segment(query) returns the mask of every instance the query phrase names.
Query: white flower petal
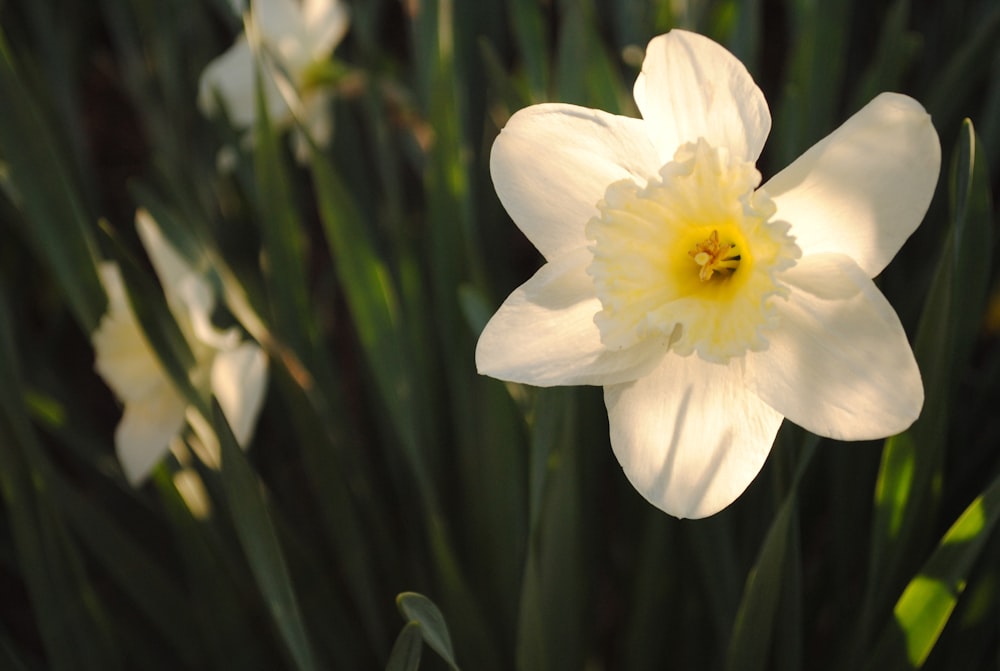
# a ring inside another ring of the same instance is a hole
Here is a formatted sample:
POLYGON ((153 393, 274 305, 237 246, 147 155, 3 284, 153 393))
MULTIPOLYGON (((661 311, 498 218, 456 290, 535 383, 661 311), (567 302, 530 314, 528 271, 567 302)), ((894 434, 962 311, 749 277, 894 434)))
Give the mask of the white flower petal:
MULTIPOLYGON (((216 328, 210 319, 215 305, 215 295, 207 281, 198 275, 192 274, 182 278, 171 290, 175 298, 186 311, 185 316, 186 320, 181 327, 186 336, 192 336, 213 350, 229 350, 236 346, 240 339, 238 331, 232 328, 224 330, 216 328)), ((192 349, 197 350, 204 349, 195 347, 195 343, 191 342, 192 349)))
POLYGON ((140 209, 136 214, 137 231, 157 274, 174 317, 192 348, 196 349, 193 338, 215 349, 229 349, 239 341, 235 331, 220 331, 211 322, 211 315, 215 307, 215 295, 210 283, 193 269, 168 241, 155 221, 147 211, 140 209))
POLYGON ((255 121, 254 77, 253 58, 245 35, 241 35, 227 51, 209 63, 202 73, 199 82, 198 107, 207 116, 215 116, 217 109, 217 97, 224 101, 229 119, 236 125, 242 127, 251 125, 255 121))
POLYGON ((665 163, 672 159, 678 147, 703 137, 713 146, 727 148, 735 156, 746 162, 756 162, 770 129, 771 118, 765 98, 742 63, 723 47, 710 39, 697 34, 675 29, 666 34, 656 37, 649 43, 640 73, 633 88, 633 95, 659 153, 660 163, 665 163))
MULTIPOLYGON (((229 120, 235 126, 241 128, 253 127, 257 117, 255 61, 246 36, 242 34, 227 51, 211 62, 202 73, 199 83, 198 106, 204 115, 213 116, 217 113, 216 101, 219 97, 224 103, 229 120)), ((280 126, 291 118, 289 109, 279 91, 271 71, 262 71, 261 78, 269 118, 273 124, 280 126)))
POLYGON ((870 276, 874 277, 884 268, 921 221, 931 200, 940 169, 940 145, 930 118, 919 103, 903 95, 884 92, 769 181, 763 187, 777 205, 777 218, 791 223, 791 230, 804 254, 830 252, 847 254, 870 276))
POLYGON ((261 37, 285 59, 287 64, 296 64, 304 58, 307 37, 301 8, 296 0, 251 0, 252 16, 261 37))
POLYGON ((338 0, 304 0, 302 11, 304 24, 309 37, 309 51, 313 58, 320 58, 329 55, 345 35, 349 24, 349 13, 346 4, 338 0))
POLYGON ((610 352, 602 343, 593 317, 602 306, 594 294, 593 283, 585 271, 590 258, 588 249, 580 249, 544 266, 529 280, 511 294, 486 326, 477 343, 476 360, 478 372, 500 379, 542 386, 587 384, 602 385, 634 379, 651 369, 666 350, 666 343, 652 338, 631 348, 610 352))
POLYGON ((231 428, 239 444, 245 447, 249 444, 264 397, 267 381, 267 357, 258 345, 245 341, 234 349, 220 353, 214 358, 211 374, 211 387, 231 428))
POLYGON ((186 403, 165 378, 161 378, 158 387, 144 398, 127 402, 115 433, 116 451, 126 477, 131 484, 136 485, 146 479, 153 468, 168 451, 169 443, 183 429, 186 403))
POLYGON ((768 334, 769 350, 747 353, 747 381, 759 396, 790 420, 816 434, 843 440, 877 439, 904 431, 918 416, 924 399, 920 374, 905 333, 892 307, 861 268, 844 255, 829 254, 805 257, 783 276, 792 290, 788 301, 775 304, 781 320, 777 329, 768 334))
POLYGON ((194 274, 194 270, 182 256, 172 246, 162 232, 158 224, 146 209, 139 209, 136 213, 135 221, 138 234, 161 283, 166 291, 180 282, 185 278, 194 274))
POLYGON ((652 504, 672 515, 684 518, 699 518, 714 514, 732 503, 758 474, 771 448, 783 417, 745 388, 738 360, 725 365, 706 362, 695 355, 682 357, 667 355, 650 375, 630 383, 605 387, 605 401, 608 409, 612 447, 629 481, 652 504))
POLYGON ((155 354, 145 337, 128 303, 119 267, 115 264, 106 262, 100 265, 100 275, 109 299, 108 309, 91 337, 95 353, 95 369, 119 399, 126 403, 148 396, 155 386, 161 384, 166 377, 155 354))
POLYGON ((511 218, 543 255, 550 260, 561 254, 587 245, 584 229, 586 222, 598 213, 596 206, 610 184, 623 179, 633 179, 642 187, 661 165, 641 120, 565 104, 541 104, 522 109, 512 116, 495 141, 491 152, 490 169, 497 194, 511 218))

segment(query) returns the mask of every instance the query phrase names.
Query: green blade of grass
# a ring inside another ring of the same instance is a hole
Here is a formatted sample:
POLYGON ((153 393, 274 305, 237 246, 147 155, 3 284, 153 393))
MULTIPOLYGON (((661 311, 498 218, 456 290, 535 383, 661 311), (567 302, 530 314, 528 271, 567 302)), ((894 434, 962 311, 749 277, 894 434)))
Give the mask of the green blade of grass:
POLYGON ((541 13, 542 7, 532 0, 514 0, 508 4, 508 12, 512 26, 512 33, 518 47, 518 52, 524 60, 525 75, 533 102, 540 102, 546 99, 548 90, 548 67, 546 49, 547 47, 541 13))
POLYGON ((446 622, 438 607, 429 599, 423 595, 412 592, 405 592, 398 595, 396 601, 399 610, 404 619, 419 626, 421 635, 424 641, 432 649, 454 670, 458 671, 450 636, 446 622))
POLYGON ((231 668, 258 671, 273 668, 278 660, 271 638, 257 634, 254 619, 256 615, 247 605, 247 599, 243 597, 250 579, 244 572, 235 570, 232 561, 226 561, 210 521, 196 519, 177 489, 172 475, 164 467, 154 470, 152 478, 170 523, 174 544, 184 549, 180 554, 190 606, 189 614, 206 656, 203 666, 210 668, 231 668))
POLYGON ((563 2, 563 14, 560 26, 555 66, 555 81, 556 99, 563 102, 585 105, 615 113, 619 112, 623 107, 632 108, 631 83, 626 87, 618 73, 618 67, 601 40, 595 20, 596 12, 591 1, 581 2, 563 2))
POLYGON ((1000 35, 1000 6, 993 6, 986 11, 975 26, 972 34, 965 36, 943 66, 938 69, 927 87, 926 107, 941 128, 947 128, 961 120, 968 111, 968 100, 975 92, 989 82, 990 67, 998 52, 997 46, 1000 35))
POLYGON ((900 91, 903 76, 915 55, 920 43, 919 37, 908 29, 911 10, 911 0, 896 0, 888 9, 877 45, 877 50, 869 67, 856 86, 853 95, 853 108, 860 109, 882 91, 900 91))
POLYGON ((949 619, 965 587, 972 567, 1000 519, 1000 478, 996 478, 984 492, 971 503, 946 533, 919 573, 909 582, 893 608, 893 615, 880 634, 866 668, 872 671, 888 671, 921 668, 949 619))
POLYGON ((12 671, 28 671, 35 666, 29 667, 27 657, 18 652, 15 644, 5 632, 0 632, 0 665, 5 669, 12 671))
POLYGON ((424 460, 419 439, 420 431, 415 406, 417 402, 411 370, 408 344, 403 336, 404 327, 397 293, 388 268, 375 251, 361 224, 359 210, 334 169, 318 152, 314 152, 312 170, 317 184, 320 214, 332 258, 353 319, 353 325, 375 379, 377 388, 406 451, 422 494, 430 500, 434 499, 429 469, 424 460))
POLYGON ((418 671, 422 654, 423 640, 421 634, 421 626, 418 622, 410 621, 403 626, 392 648, 385 671, 418 671))
MULTIPOLYGON (((268 117, 262 86, 257 85, 257 118, 255 130, 254 163, 257 194, 256 204, 259 212, 258 222, 262 233, 263 254, 265 258, 265 280, 276 333, 310 368, 314 367, 312 345, 316 338, 316 331, 310 307, 306 275, 309 267, 306 254, 306 242, 301 217, 296 207, 289 173, 281 146, 281 136, 268 117)), ((271 76, 258 68, 258 78, 271 76)))
MULTIPOLYGON (((447 605, 460 614, 459 619, 470 628, 470 638, 488 647, 483 638, 486 630, 468 587, 463 569, 457 561, 450 529, 446 525, 438 494, 433 481, 430 458, 421 439, 420 408, 427 398, 418 398, 416 383, 412 375, 410 344, 404 336, 405 330, 394 284, 387 268, 375 251, 363 228, 356 204, 332 167, 319 152, 313 151, 312 169, 317 183, 320 213, 337 273, 347 300, 356 332, 375 380, 375 384, 415 480, 421 500, 419 523, 425 528, 435 560, 433 568, 453 598, 447 605)), ((496 659, 495 655, 484 654, 484 660, 496 659)))
POLYGON ((280 634, 299 671, 312 671, 318 669, 284 556, 257 477, 236 441, 218 403, 213 400, 212 411, 213 425, 221 447, 222 465, 222 481, 238 537, 276 629, 280 634))
POLYGON ((10 524, 19 567, 23 572, 49 665, 56 671, 116 669, 122 668, 101 603, 91 585, 83 567, 83 560, 71 540, 52 494, 53 475, 39 438, 26 418, 30 415, 24 406, 21 377, 6 297, 0 292, 0 380, 0 437, 0 487, 10 524))
POLYGON ((105 305, 105 297, 95 268, 96 248, 93 238, 93 222, 87 214, 66 157, 60 153, 58 142, 30 91, 22 82, 4 36, 0 30, 0 133, 0 159, 7 164, 9 173, 6 179, 7 194, 25 217, 19 231, 55 278, 82 330, 88 334, 96 328, 105 305))
POLYGON ((733 671, 750 671, 767 668, 768 655, 774 633, 778 606, 784 589, 786 565, 798 554, 793 545, 797 538, 792 527, 798 523, 798 484, 815 450, 818 439, 809 436, 806 441, 791 487, 766 535, 754 566, 747 579, 727 652, 726 669, 733 671))
POLYGON ((458 640, 464 654, 500 668, 507 666, 496 650, 507 650, 513 639, 524 527, 524 455, 513 448, 517 425, 511 405, 496 388, 487 389, 488 382, 478 378, 474 363, 474 345, 460 306, 459 289, 465 283, 485 287, 484 251, 479 245, 479 226, 484 207, 477 197, 491 187, 477 179, 476 170, 486 166, 477 132, 487 105, 477 94, 488 69, 481 66, 481 48, 474 36, 495 34, 488 17, 500 18, 495 11, 473 11, 470 4, 444 0, 423 5, 411 24, 413 58, 422 74, 419 92, 420 105, 434 135, 424 158, 421 183, 426 201, 424 222, 427 232, 424 258, 429 310, 419 317, 434 323, 429 335, 430 352, 416 352, 420 371, 432 381, 429 392, 437 403, 429 407, 426 419, 444 440, 426 443, 426 460, 437 477, 448 473, 453 457, 458 465, 455 495, 470 502, 460 514, 439 518, 459 548, 468 547, 466 565, 449 574, 450 589, 439 597, 463 635, 458 640), (452 454, 444 449, 449 438, 455 443, 452 454), (475 597, 467 586, 479 585, 475 597))
POLYGON ((522 582, 515 654, 518 669, 567 669, 582 668, 586 650, 585 617, 587 595, 582 526, 584 522, 579 481, 581 472, 578 451, 580 447, 576 432, 576 393, 570 389, 542 389, 535 396, 531 442, 532 531, 529 537, 522 582))
POLYGON ((957 381, 956 364, 965 365, 979 330, 988 283, 991 245, 989 187, 985 161, 970 121, 963 124, 949 181, 952 189, 951 223, 913 346, 922 373, 926 396, 922 414, 907 433, 886 440, 876 488, 867 591, 857 633, 860 642, 890 607, 889 598, 899 590, 917 566, 930 541, 928 519, 933 519, 939 495, 940 470, 947 444, 949 415, 957 381))
POLYGON ((57 490, 70 524, 74 527, 80 540, 101 563, 106 571, 136 604, 143 615, 153 623, 160 634, 188 667, 196 666, 195 634, 187 613, 188 605, 183 598, 179 586, 169 579, 157 563, 87 497, 82 495, 67 484, 61 483, 57 490))
POLYGON ((830 54, 846 53, 849 45, 851 3, 816 0, 806 0, 790 4, 791 13, 793 48, 787 65, 789 69, 782 97, 775 106, 774 136, 770 144, 773 148, 771 158, 775 165, 787 165, 812 144, 820 139, 834 126, 844 74, 845 58, 831 58, 830 54))

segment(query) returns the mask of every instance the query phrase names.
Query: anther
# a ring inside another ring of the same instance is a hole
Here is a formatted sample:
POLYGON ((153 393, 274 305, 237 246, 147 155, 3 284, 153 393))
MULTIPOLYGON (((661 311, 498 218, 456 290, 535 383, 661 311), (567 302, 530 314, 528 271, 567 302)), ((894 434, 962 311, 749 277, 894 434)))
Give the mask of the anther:
POLYGON ((688 253, 700 267, 699 274, 700 281, 706 282, 716 273, 730 273, 738 267, 740 259, 740 255, 734 244, 726 243, 719 243, 718 230, 713 230, 707 239, 695 245, 688 253))

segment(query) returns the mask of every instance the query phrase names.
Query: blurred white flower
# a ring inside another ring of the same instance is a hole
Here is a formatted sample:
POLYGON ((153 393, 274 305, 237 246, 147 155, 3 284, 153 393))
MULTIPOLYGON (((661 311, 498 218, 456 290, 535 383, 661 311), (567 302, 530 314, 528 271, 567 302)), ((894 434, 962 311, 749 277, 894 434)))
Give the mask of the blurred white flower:
POLYGON ((903 431, 916 419, 923 404, 923 384, 908 341, 894 310, 872 282, 919 224, 930 202, 939 172, 940 147, 929 116, 917 102, 900 94, 882 94, 764 185, 754 166, 771 126, 767 102, 743 65, 721 46, 702 36, 677 30, 651 40, 633 92, 642 120, 564 104, 533 105, 514 114, 492 146, 491 171, 498 196, 512 219, 546 258, 545 266, 504 301, 479 338, 476 355, 478 371, 501 379, 543 386, 580 384, 603 385, 613 450, 633 486, 654 505, 678 517, 704 517, 723 509, 739 496, 761 469, 783 417, 819 435, 845 440, 873 439, 903 431))
MULTIPOLYGON (((147 340, 128 302, 119 267, 114 262, 101 263, 100 273, 109 301, 108 311, 91 337, 97 357, 95 367, 125 406, 115 434, 116 449, 126 477, 133 484, 141 483, 169 449, 170 442, 184 429, 187 403, 174 387, 147 340)), ((236 329, 219 330, 210 322, 215 300, 210 283, 190 267, 170 245, 149 213, 141 209, 136 216, 137 230, 164 290, 169 308, 192 352, 196 364, 188 373, 196 388, 211 391, 216 397, 239 443, 244 446, 249 443, 263 399, 267 380, 267 358, 256 344, 242 341, 236 329)))
MULTIPOLYGON (((247 33, 258 36, 261 49, 266 55, 262 60, 264 68, 260 76, 269 117, 276 128, 292 125, 293 112, 288 103, 301 104, 300 113, 312 139, 322 146, 329 142, 332 132, 329 106, 331 91, 322 81, 322 74, 330 65, 330 56, 346 32, 348 25, 348 10, 339 0, 252 0, 245 21, 247 29, 228 50, 210 63, 203 72, 199 84, 198 106, 206 116, 214 116, 218 111, 217 102, 221 100, 230 121, 238 127, 249 129, 245 138, 252 139, 252 128, 256 118, 255 59, 247 33)), ((302 158, 308 146, 296 132, 296 152, 302 158)))

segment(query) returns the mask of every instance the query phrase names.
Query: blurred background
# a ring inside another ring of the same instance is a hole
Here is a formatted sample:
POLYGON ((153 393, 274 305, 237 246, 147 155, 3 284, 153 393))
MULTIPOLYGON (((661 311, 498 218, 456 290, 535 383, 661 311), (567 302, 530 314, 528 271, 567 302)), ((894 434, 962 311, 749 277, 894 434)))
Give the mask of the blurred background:
POLYGON ((198 103, 201 73, 243 33, 242 7, 223 0, 0 0, 0 669, 413 669, 589 669, 1000 669, 1000 311, 992 218, 1000 159, 1000 4, 994 0, 837 0, 358 0, 349 2, 345 37, 312 60, 307 78, 283 72, 304 96, 319 91, 332 132, 326 145, 296 147, 297 121, 268 117, 262 97, 249 95, 255 123, 239 128, 237 111, 207 116, 198 103), (844 444, 815 438, 786 422, 760 476, 732 506, 707 520, 677 521, 646 503, 627 483, 610 449, 600 388, 536 389, 479 377, 472 356, 480 329, 505 296, 540 267, 541 258, 500 207, 487 172, 491 142, 514 110, 553 100, 638 116, 630 92, 648 39, 676 27, 704 32, 743 60, 770 103, 774 127, 758 167, 766 180, 882 91, 909 93, 928 109, 942 142, 942 175, 928 216, 877 282, 901 317, 922 368, 928 400, 912 430, 882 442, 844 444), (249 449, 241 451, 204 390, 191 389, 177 324, 133 222, 139 209, 149 212, 178 253, 207 280, 218 298, 212 320, 261 345, 269 360, 267 387, 249 449), (128 482, 114 450, 122 404, 96 371, 92 337, 109 305, 97 270, 101 261, 119 263, 138 322, 171 381, 211 425, 183 429, 147 480, 128 482), (207 431, 223 462, 196 456, 207 431))

